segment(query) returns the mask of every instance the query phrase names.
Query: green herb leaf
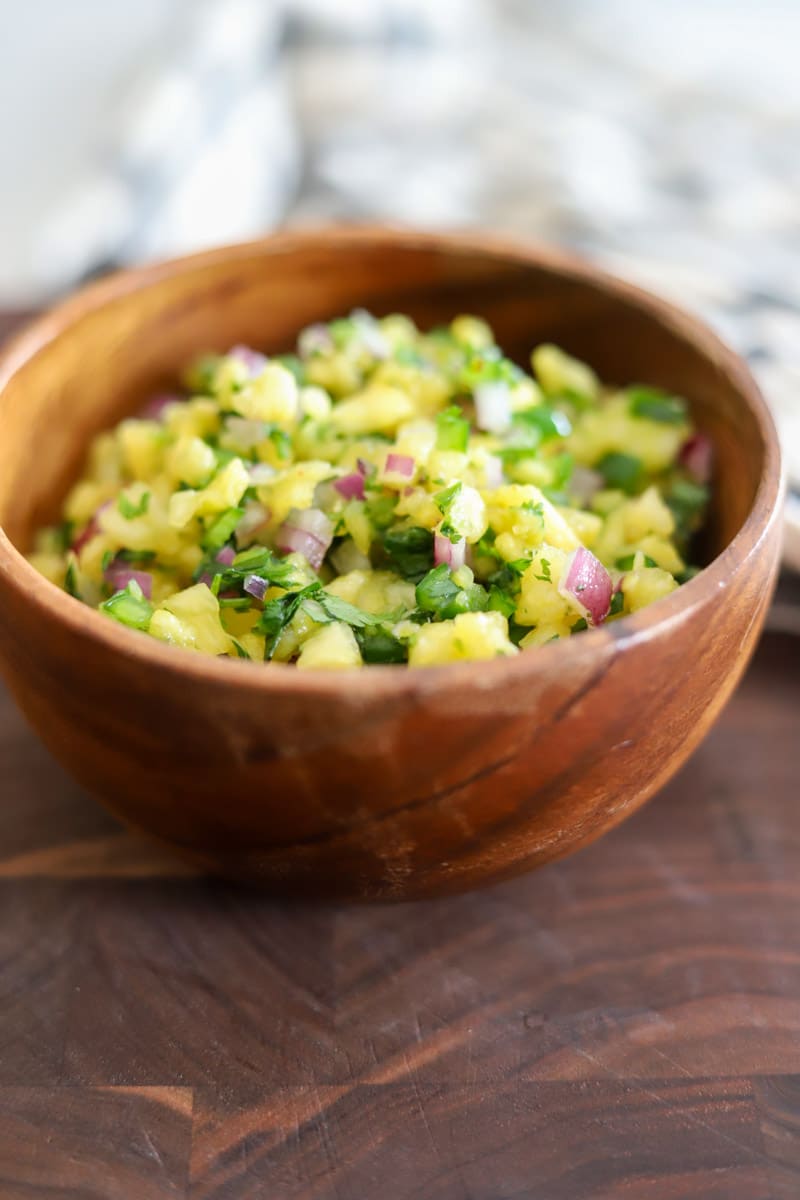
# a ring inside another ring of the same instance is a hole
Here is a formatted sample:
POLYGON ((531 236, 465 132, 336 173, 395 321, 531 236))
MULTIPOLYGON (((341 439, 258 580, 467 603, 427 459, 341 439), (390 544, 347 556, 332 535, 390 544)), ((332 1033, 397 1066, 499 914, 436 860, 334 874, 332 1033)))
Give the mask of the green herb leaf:
POLYGON ((283 461, 287 461, 291 458, 292 450, 292 443, 289 434, 285 431, 277 427, 270 430, 268 436, 274 447, 279 460, 283 461))
POLYGON ((150 500, 150 492, 145 490, 142 494, 138 503, 134 503, 122 492, 118 499, 118 508, 121 514, 124 518, 129 520, 138 517, 147 513, 150 500))
POLYGON ((615 592, 612 596, 609 612, 609 616, 613 616, 621 614, 624 608, 624 597, 621 590, 615 592))
POLYGON ((240 507, 231 507, 215 518, 211 524, 206 530, 202 542, 203 549, 211 553, 217 553, 231 537, 236 527, 244 514, 244 509, 240 507))
POLYGON ((462 490, 462 483, 457 481, 445 489, 439 492, 434 495, 434 501, 442 514, 446 516, 449 512, 453 502, 462 490))
POLYGON ((685 533, 690 532, 698 526, 710 495, 709 487, 687 480, 678 478, 673 481, 665 497, 667 504, 673 513, 680 532, 685 533))
POLYGON ((326 591, 319 585, 321 590, 313 597, 323 609, 330 620, 344 622, 354 628, 365 628, 377 623, 375 614, 368 613, 333 594, 326 591))
POLYGON ((434 537, 430 531, 421 527, 413 526, 405 528, 389 528, 383 536, 383 547, 392 569, 406 579, 418 580, 433 566, 433 555, 434 537))
POLYGON ((610 452, 601 459, 596 468, 603 477, 607 485, 612 488, 618 488, 631 495, 635 494, 640 489, 643 478, 643 464, 639 458, 622 452, 610 452))
POLYGON ((507 617, 512 617, 516 609, 516 602, 514 598, 505 591, 495 585, 490 586, 488 606, 489 610, 498 611, 507 617))
POLYGON ((542 557, 540 560, 542 570, 542 574, 535 574, 535 578, 542 581, 552 582, 551 573, 551 566, 550 561, 542 557))
POLYGON ((626 393, 629 399, 629 411, 632 416, 666 424, 683 424, 687 418, 687 407, 685 401, 660 389, 640 386, 627 389, 626 393))
POLYGON ((452 406, 437 414, 436 421, 436 448, 441 451, 455 451, 462 452, 466 451, 469 439, 470 427, 460 408, 452 406))
MULTIPOLYGON (((397 495, 383 492, 371 496, 364 504, 365 512, 375 529, 380 530, 386 529, 394 519, 394 512, 398 499, 397 495)), ((368 478, 365 482, 365 487, 369 487, 368 478)))
POLYGON ((371 664, 401 664, 407 662, 408 652, 406 645, 387 631, 377 626, 368 628, 356 630, 356 636, 362 657, 365 662, 371 664))
POLYGON ((77 599, 82 600, 77 583, 77 565, 73 554, 68 562, 65 574, 64 587, 68 594, 77 599))
POLYGON ((489 595, 481 585, 474 583, 465 589, 458 586, 453 579, 450 569, 446 564, 441 564, 426 574, 416 587, 416 603, 423 612, 429 612, 441 619, 451 619, 461 613, 486 610, 489 603, 489 595))
MULTIPOLYGON (((636 555, 633 553, 621 557, 617 559, 615 565, 618 570, 624 571, 633 570, 636 555)), ((643 565, 646 567, 657 567, 658 564, 649 555, 644 555, 644 560, 643 565)))
POLYGON ((131 580, 125 588, 117 592, 98 607, 104 612, 118 622, 130 628, 147 631, 154 610, 152 605, 144 595, 140 587, 135 580, 131 580))
POLYGON ((588 627, 587 621, 583 618, 579 618, 570 628, 572 634, 586 630, 588 627))

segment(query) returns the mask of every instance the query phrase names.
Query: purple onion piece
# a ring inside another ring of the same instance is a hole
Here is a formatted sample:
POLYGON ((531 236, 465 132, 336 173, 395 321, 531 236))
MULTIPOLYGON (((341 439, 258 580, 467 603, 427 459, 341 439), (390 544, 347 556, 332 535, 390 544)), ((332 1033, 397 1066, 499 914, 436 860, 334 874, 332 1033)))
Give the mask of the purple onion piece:
POLYGON ((245 592, 252 596, 262 602, 269 586, 268 581, 257 575, 252 574, 245 577, 243 588, 245 592))
POLYGON ((186 400, 183 395, 175 393, 157 393, 152 396, 139 411, 138 415, 140 418, 158 421, 162 418, 165 409, 170 405, 176 403, 182 403, 186 400))
POLYGON ((143 594, 148 600, 152 598, 153 576, 148 572, 133 569, 122 563, 115 564, 113 561, 105 571, 103 576, 115 592, 124 590, 131 581, 137 583, 143 594))
POLYGON ((569 557, 558 588, 560 594, 576 608, 586 620, 589 625, 596 626, 601 624, 609 613, 614 587, 611 577, 601 562, 585 547, 579 547, 569 557))
POLYGON ((442 533, 436 532, 434 540, 434 560, 437 565, 446 564, 452 570, 457 570, 466 563, 466 542, 463 537, 454 543, 442 533))
POLYGON ((228 351, 228 357, 234 358, 244 366, 251 378, 258 376, 265 369, 269 359, 263 354, 245 345, 237 344, 228 351))
POLYGON ((356 499, 363 500, 365 496, 364 487, 364 476, 359 472, 355 472, 344 476, 336 480, 333 485, 337 492, 346 499, 356 499))

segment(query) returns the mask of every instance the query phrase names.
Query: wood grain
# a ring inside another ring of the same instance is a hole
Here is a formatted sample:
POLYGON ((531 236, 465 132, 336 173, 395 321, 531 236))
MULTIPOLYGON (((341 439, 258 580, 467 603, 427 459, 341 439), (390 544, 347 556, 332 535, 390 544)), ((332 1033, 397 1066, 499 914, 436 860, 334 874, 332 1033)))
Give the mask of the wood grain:
POLYGON ((770 634, 720 723, 688 765, 648 808, 582 854, 491 890, 417 905, 369 908, 282 906, 255 892, 187 875, 169 858, 119 827, 72 784, 24 725, 7 695, 0 693, 0 1189, 3 1199, 156 1200, 570 1200, 793 1200, 800 1192, 800 855, 797 805, 800 640, 770 634))
POLYGON ((745 365, 697 321, 591 267, 551 253, 476 235, 422 235, 397 231, 339 230, 295 233, 116 276, 73 298, 22 335, 0 358, 0 518, 11 540, 0 535, 0 658, 19 704, 52 751, 81 783, 133 826, 150 832, 197 864, 286 895, 394 899, 451 893, 519 873, 577 849, 627 817, 675 772, 711 726, 743 671, 763 620, 779 558, 779 456, 772 422, 745 365), (590 359, 609 380, 661 383, 689 397, 698 423, 714 438, 718 467, 710 538, 717 557, 700 576, 659 603, 617 623, 513 659, 411 671, 372 667, 353 680, 341 675, 231 662, 183 653, 124 629, 56 590, 19 556, 37 520, 53 512, 93 433, 131 410, 143 393, 199 349, 242 341, 277 349, 309 321, 357 306, 408 311, 426 325, 470 308, 491 320, 501 342, 517 353, 549 338, 590 359))

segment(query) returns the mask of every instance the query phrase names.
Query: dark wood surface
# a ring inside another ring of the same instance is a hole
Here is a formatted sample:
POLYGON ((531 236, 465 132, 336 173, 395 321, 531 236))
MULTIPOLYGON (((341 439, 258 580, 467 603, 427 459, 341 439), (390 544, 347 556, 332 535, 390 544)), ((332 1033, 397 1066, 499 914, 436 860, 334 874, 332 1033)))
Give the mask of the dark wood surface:
POLYGON ((367 908, 289 906, 199 876, 121 828, 65 776, 0 692, 0 1197, 4 1200, 163 1200, 631 1200, 797 1200, 800 1182, 800 638, 768 633, 742 686, 711 735, 679 775, 651 804, 600 842, 561 863, 482 893, 413 905, 367 908))

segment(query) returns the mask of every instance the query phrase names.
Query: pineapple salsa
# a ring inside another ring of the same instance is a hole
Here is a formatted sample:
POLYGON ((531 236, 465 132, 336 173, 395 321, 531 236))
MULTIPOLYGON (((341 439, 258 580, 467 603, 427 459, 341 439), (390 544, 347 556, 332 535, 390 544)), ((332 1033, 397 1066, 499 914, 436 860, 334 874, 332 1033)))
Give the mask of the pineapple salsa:
POLYGON ((269 358, 245 346, 202 358, 187 369, 179 392, 154 396, 139 414, 93 440, 84 476, 67 495, 61 525, 40 531, 30 560, 49 579, 114 621, 174 645, 210 654, 296 664, 300 668, 344 668, 377 663, 422 665, 510 656, 631 613, 669 593, 696 572, 685 557, 707 502, 712 446, 692 427, 684 399, 651 386, 604 386, 590 367, 545 343, 532 351, 530 374, 504 356, 486 322, 468 315, 425 333, 402 314, 378 319, 359 309, 348 317, 308 327, 299 336, 296 353, 269 358))

